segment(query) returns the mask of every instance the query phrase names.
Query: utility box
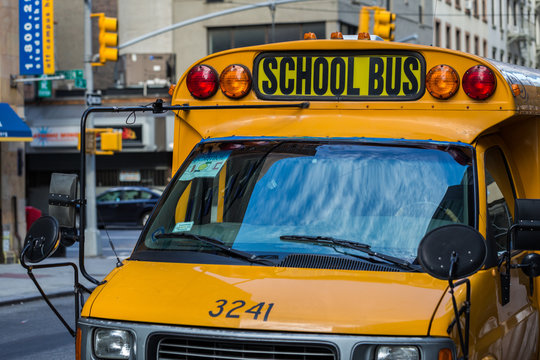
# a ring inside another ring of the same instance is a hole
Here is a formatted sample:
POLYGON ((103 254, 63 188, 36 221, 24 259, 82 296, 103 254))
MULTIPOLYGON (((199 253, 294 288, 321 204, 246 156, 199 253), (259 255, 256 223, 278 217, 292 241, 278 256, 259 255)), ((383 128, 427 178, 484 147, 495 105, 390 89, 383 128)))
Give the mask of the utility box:
POLYGON ((168 87, 171 83, 175 81, 175 54, 123 54, 120 60, 120 83, 126 87, 141 87, 145 86, 168 87))

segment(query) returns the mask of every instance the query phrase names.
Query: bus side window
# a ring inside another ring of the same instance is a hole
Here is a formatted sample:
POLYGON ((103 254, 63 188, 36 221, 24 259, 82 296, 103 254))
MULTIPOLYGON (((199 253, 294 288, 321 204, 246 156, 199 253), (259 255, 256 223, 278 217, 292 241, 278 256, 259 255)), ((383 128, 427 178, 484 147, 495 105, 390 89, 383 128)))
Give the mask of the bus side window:
POLYGON ((485 152, 485 170, 487 206, 487 241, 495 244, 495 249, 499 255, 506 250, 507 244, 507 239, 506 235, 509 228, 513 224, 512 216, 514 205, 515 191, 509 173, 509 168, 502 152, 498 147, 494 147, 485 152))

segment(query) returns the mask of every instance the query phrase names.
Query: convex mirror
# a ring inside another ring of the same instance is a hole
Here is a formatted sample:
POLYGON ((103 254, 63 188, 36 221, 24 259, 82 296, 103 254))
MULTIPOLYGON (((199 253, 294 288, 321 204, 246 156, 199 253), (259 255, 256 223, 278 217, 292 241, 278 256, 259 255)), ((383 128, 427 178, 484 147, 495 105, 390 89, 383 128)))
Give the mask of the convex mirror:
POLYGON ((539 276, 540 276, 540 255, 535 253, 531 253, 531 254, 526 255, 523 259, 521 264, 520 267, 526 275, 533 278, 539 276))
POLYGON ((42 261, 49 257, 58 248, 60 241, 59 223, 54 217, 48 216, 43 216, 35 221, 30 228, 25 238, 24 248, 23 252, 24 262, 37 263, 42 261))
POLYGON ((453 224, 437 228, 426 234, 420 243, 418 249, 418 261, 427 273, 436 278, 444 280, 451 280, 463 278, 473 274, 479 270, 483 265, 486 258, 487 250, 483 236, 476 230, 472 227, 461 224, 453 224), (457 261, 452 269, 453 274, 450 274, 450 269, 452 262, 451 258, 454 253, 457 255, 457 261))

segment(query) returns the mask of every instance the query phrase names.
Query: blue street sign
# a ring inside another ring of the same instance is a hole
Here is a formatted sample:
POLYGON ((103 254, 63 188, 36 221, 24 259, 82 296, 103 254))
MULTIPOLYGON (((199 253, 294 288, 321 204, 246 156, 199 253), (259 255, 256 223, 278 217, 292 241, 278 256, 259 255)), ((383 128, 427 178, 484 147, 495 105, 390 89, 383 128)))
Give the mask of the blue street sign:
POLYGON ((19 0, 19 43, 20 75, 31 75, 54 74, 54 29, 53 0, 19 0))

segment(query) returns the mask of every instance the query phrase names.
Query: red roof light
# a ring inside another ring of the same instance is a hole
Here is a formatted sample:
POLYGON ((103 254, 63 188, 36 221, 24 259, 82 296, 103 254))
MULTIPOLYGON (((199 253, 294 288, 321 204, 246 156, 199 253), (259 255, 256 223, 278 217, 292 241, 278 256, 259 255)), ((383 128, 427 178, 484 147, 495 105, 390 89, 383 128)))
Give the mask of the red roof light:
POLYGON ((190 70, 188 74, 186 79, 187 87, 192 96, 198 99, 206 99, 210 97, 215 94, 219 86, 218 79, 218 75, 216 71, 212 67, 205 65, 197 65, 190 70))
POLYGON ((483 65, 478 65, 468 69, 464 75, 462 81, 462 85, 463 89, 470 98, 477 100, 482 100, 486 99, 492 95, 496 88, 496 78, 494 73, 487 67, 483 65))

